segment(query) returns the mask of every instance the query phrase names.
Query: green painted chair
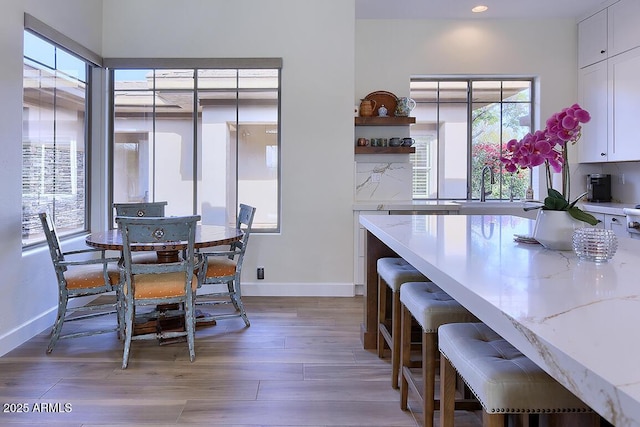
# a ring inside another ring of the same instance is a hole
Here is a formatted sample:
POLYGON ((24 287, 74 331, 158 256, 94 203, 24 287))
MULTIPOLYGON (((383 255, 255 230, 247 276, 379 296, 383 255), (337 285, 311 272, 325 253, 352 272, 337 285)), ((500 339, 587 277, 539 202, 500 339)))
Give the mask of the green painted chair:
POLYGON ((117 217, 116 221, 122 234, 123 246, 123 258, 122 262, 124 279, 123 288, 124 312, 124 347, 122 368, 127 369, 132 340, 167 339, 185 336, 187 340, 191 362, 195 359, 194 332, 195 328, 194 305, 195 294, 197 287, 197 278, 194 272, 200 268, 200 258, 195 252, 194 246, 196 225, 201 216, 166 217, 117 217), (155 307, 166 304, 176 304, 178 309, 156 314, 167 316, 184 316, 184 330, 159 330, 149 333, 134 334, 134 324, 137 309, 151 306, 155 307), (158 243, 171 246, 176 242, 181 242, 180 247, 186 243, 182 258, 176 262, 151 264, 135 262, 131 246, 135 244, 158 243))
POLYGON ((51 217, 46 213, 38 213, 46 237, 58 285, 58 306, 57 315, 46 352, 51 354, 59 339, 80 337, 110 332, 118 331, 119 318, 118 316, 113 328, 77 331, 65 334, 61 334, 64 323, 80 321, 117 312, 119 295, 114 302, 100 304, 92 304, 69 308, 68 303, 72 298, 91 296, 98 296, 113 291, 120 292, 120 274, 117 264, 118 258, 106 258, 104 250, 92 248, 63 252, 51 217), (94 253, 100 254, 100 258, 84 259, 79 258, 94 253))
POLYGON ((198 307, 233 304, 235 312, 216 310, 212 312, 207 312, 205 316, 197 318, 197 322, 205 323, 214 320, 233 317, 242 317, 247 327, 251 325, 242 302, 241 281, 242 266, 255 214, 256 208, 245 204, 241 204, 236 224, 237 228, 243 229, 244 233, 242 239, 230 245, 229 250, 201 252, 205 266, 199 273, 199 286, 202 287, 197 296, 196 303, 198 307), (202 289, 211 285, 212 291, 202 289))
MULTIPOLYGON (((116 217, 165 217, 165 208, 168 202, 164 201, 159 202, 143 202, 121 203, 114 203, 114 207, 116 211, 116 217)), ((155 252, 146 252, 135 254, 136 262, 157 263, 157 256, 155 252)))

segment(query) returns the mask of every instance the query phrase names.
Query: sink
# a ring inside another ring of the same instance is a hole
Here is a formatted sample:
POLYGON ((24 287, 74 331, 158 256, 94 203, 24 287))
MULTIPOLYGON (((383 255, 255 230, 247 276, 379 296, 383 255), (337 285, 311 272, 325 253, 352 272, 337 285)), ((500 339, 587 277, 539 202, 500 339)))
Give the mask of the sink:
POLYGON ((468 201, 467 199, 462 201, 455 201, 454 204, 460 205, 459 213, 472 215, 477 214, 490 214, 497 215, 504 214, 515 215, 528 218, 535 218, 538 210, 524 211, 524 206, 535 206, 535 203, 521 201, 493 200, 488 200, 483 202, 476 200, 468 201))

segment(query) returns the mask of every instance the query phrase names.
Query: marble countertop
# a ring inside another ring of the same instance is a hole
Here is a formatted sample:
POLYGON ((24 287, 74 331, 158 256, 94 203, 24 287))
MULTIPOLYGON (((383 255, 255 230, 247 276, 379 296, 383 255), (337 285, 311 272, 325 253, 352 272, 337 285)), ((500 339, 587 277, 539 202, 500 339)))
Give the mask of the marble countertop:
POLYGON ((640 241, 624 237, 619 239, 619 249, 610 263, 598 264, 578 260, 573 252, 546 250, 542 246, 513 242, 514 234, 531 235, 535 221, 508 215, 363 215, 359 217, 362 225, 399 255, 403 257, 574 393, 615 426, 640 426, 640 370, 638 366, 640 343, 636 336, 640 322, 640 286, 637 267, 640 241))
POLYGON ((521 209, 524 205, 525 201, 489 200, 485 202, 458 200, 417 200, 399 201, 394 200, 390 201, 358 202, 352 206, 354 211, 392 210, 403 211, 401 210, 412 211, 459 211, 461 208, 471 206, 490 208, 500 207, 504 208, 521 209))
POLYGON ((353 211, 359 211, 394 210, 419 211, 458 211, 461 206, 451 201, 419 200, 412 200, 402 201, 392 200, 390 201, 386 201, 358 202, 353 205, 353 211))
POLYGON ((625 208, 634 208, 637 204, 617 203, 603 203, 583 202, 581 204, 581 208, 586 211, 591 212, 606 214, 619 215, 624 215, 623 210, 625 208))

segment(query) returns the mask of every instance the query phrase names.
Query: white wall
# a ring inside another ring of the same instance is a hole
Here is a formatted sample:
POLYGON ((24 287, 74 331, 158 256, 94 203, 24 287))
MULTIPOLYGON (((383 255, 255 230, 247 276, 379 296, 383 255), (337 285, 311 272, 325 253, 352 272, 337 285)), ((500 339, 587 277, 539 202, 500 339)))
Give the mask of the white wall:
MULTIPOLYGON (((0 63, 0 95, 3 101, 0 106, 0 140, 2 144, 2 155, 0 159, 0 180, 3 184, 0 190, 0 202, 3 207, 0 211, 0 270, 3 274, 2 293, 0 300, 0 355, 4 353, 53 323, 53 310, 57 305, 57 290, 48 250, 44 249, 21 252, 21 161, 22 98, 23 14, 27 12, 98 53, 101 48, 102 30, 101 11, 102 4, 100 0, 63 0, 52 2, 45 0, 4 1, 0 18, 0 55, 3 59, 0 63)), ((68 247, 79 244, 83 245, 82 240, 69 243, 68 247)))
POLYGON ((245 295, 255 291, 267 293, 289 285, 315 285, 315 289, 331 284, 345 284, 352 288, 352 212, 353 161, 351 100, 353 95, 354 1, 245 0, 233 1, 192 0, 187 4, 170 0, 110 0, 104 2, 103 57, 283 57, 282 86, 282 231, 280 235, 254 235, 243 270, 245 283, 255 281, 256 266, 265 266, 265 281, 260 283, 261 289, 246 286, 245 295))
POLYGON ((488 20, 478 19, 464 21, 442 20, 357 20, 356 25, 356 76, 354 103, 359 103, 359 99, 376 90, 387 90, 400 97, 409 95, 410 75, 510 75, 539 77, 538 122, 543 122, 553 113, 577 101, 577 26, 575 21, 570 19, 524 20, 488 20))
MULTIPOLYGON (((46 249, 22 254, 20 237, 21 205, 22 31, 24 11, 105 57, 283 57, 282 123, 282 234, 253 237, 246 262, 247 281, 255 280, 255 266, 265 266, 265 279, 256 290, 270 294, 289 292, 316 294, 353 292, 352 254, 353 152, 352 100, 354 89, 354 0, 240 0, 236 1, 192 0, 187 3, 170 0, 29 0, 4 2, 0 23, 0 86, 3 102, 0 108, 0 139, 3 143, 3 154, 0 158, 0 177, 5 184, 0 191, 3 208, 0 212, 0 268, 4 274, 0 312, 0 355, 52 324, 52 310, 56 305, 55 283, 50 260, 46 249)), ((105 169, 95 162, 92 190, 99 200, 104 201, 105 169)), ((96 153, 104 155, 104 146, 95 146, 96 153)), ((92 224, 102 224, 101 219, 92 219, 92 224)))

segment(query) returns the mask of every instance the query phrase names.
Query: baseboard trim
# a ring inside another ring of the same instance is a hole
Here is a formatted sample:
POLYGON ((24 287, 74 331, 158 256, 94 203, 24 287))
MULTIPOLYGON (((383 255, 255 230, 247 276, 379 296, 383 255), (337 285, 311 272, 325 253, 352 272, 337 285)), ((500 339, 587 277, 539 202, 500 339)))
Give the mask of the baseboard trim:
POLYGON ((352 283, 270 283, 269 282, 246 282, 242 284, 242 292, 244 296, 306 296, 329 297, 352 297, 356 295, 355 290, 355 285, 352 283))
MULTIPOLYGON (((39 334, 46 329, 52 327, 56 317, 57 307, 55 307, 50 310, 14 328, 1 336, 0 337, 0 357, 24 343, 33 337, 39 334)), ((45 352, 46 348, 45 346, 41 351, 45 352)))

